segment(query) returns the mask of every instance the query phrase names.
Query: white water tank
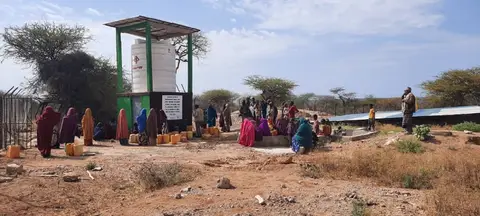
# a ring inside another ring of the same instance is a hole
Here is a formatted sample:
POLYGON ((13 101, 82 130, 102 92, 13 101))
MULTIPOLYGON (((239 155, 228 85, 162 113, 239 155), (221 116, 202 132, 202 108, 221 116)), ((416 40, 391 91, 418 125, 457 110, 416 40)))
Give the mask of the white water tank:
MULTIPOLYGON (((176 92, 176 78, 175 55, 175 48, 169 40, 160 40, 162 41, 152 40, 152 90, 155 92, 176 92)), ((136 39, 134 44, 131 46, 132 64, 132 68, 131 69, 133 78, 132 83, 132 92, 148 92, 147 86, 146 53, 146 41, 141 39, 136 39)))

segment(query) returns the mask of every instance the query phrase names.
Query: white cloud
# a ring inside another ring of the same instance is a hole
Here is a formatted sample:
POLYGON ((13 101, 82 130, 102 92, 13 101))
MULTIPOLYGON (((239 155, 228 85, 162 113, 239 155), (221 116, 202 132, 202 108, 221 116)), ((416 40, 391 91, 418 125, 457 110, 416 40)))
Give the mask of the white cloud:
MULTIPOLYGON (((239 86, 244 76, 255 73, 250 63, 260 59, 274 58, 296 44, 302 43, 304 41, 262 30, 234 29, 204 32, 211 41, 211 51, 205 59, 195 63, 194 70, 194 89, 196 93, 213 88, 229 88, 233 85, 239 86), (208 85, 212 76, 226 80, 213 86, 208 85)), ((8 5, 14 9, 16 13, 0 15, 0 28, 12 25, 20 25, 24 22, 42 20, 54 21, 58 23, 79 24, 87 27, 95 39, 86 46, 88 52, 111 59, 111 63, 115 63, 116 54, 114 29, 102 24, 118 19, 117 15, 113 16, 107 13, 103 17, 82 15, 83 11, 75 11, 62 6, 46 2, 38 3, 25 4, 21 7, 12 4, 8 5), (20 19, 19 14, 28 12, 29 16, 20 19)), ((0 80, 0 89, 7 89, 12 85, 18 85, 31 72, 27 69, 22 71, 21 66, 8 59, 0 65, 0 71, 7 71, 13 75, 6 80, 0 80)), ((131 64, 130 47, 135 37, 123 34, 122 39, 124 68, 129 70, 131 64)), ((183 66, 177 76, 177 83, 187 86, 186 69, 183 66)), ((237 89, 241 91, 248 91, 245 89, 237 89)))
POLYGON ((233 23, 236 23, 238 21, 234 18, 232 18, 229 20, 233 23))
POLYGON ((87 8, 85 12, 90 15, 99 16, 103 16, 103 14, 97 10, 92 8, 87 8))
POLYGON ((410 30, 437 26, 442 21, 443 17, 440 13, 435 13, 432 9, 440 3, 440 0, 385 0, 381 1, 377 0, 298 0, 241 0, 237 1, 227 0, 207 0, 216 7, 222 7, 229 11, 240 11, 249 13, 260 21, 258 28, 274 30, 301 30, 305 32, 318 34, 335 33, 345 33, 362 35, 371 34, 393 34, 402 33, 410 30))

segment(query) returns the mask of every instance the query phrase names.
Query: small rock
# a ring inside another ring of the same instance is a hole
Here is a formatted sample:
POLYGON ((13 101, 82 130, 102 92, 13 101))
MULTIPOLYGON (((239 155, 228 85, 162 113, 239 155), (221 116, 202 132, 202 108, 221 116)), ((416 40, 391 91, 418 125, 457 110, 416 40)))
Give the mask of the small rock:
POLYGON ((291 156, 285 160, 281 161, 280 160, 280 164, 289 164, 293 163, 293 157, 291 156))
POLYGON ((178 193, 174 195, 174 198, 177 199, 182 199, 183 197, 184 196, 180 193, 178 193))
POLYGON ((220 189, 231 189, 234 187, 231 184, 229 179, 225 177, 221 177, 221 178, 217 180, 217 184, 216 187, 220 189))
POLYGON ((289 203, 295 203, 296 201, 294 197, 285 197, 284 200, 289 203))
POLYGON ((73 172, 68 172, 70 173, 64 173, 63 176, 63 180, 66 182, 76 182, 80 181, 80 177, 77 173, 73 172))
POLYGON ((104 169, 101 167, 96 167, 91 170, 93 171, 101 171, 104 169))
POLYGON ((376 200, 370 199, 366 201, 367 206, 371 206, 379 204, 375 201, 376 200))
POLYGON ((9 175, 14 175, 21 174, 23 171, 23 165, 20 165, 13 163, 9 164, 7 164, 6 169, 6 174, 9 175))
POLYGON ((163 216, 176 216, 172 213, 163 213, 163 216))
POLYGON ((282 188, 287 188, 286 184, 282 184, 281 187, 282 188))
POLYGON ((13 177, 6 177, 0 176, 0 183, 2 183, 9 182, 13 180, 13 177))
POLYGON ((185 192, 184 193, 192 191, 192 187, 190 186, 187 187, 182 189, 181 192, 185 192))
POLYGON ((464 133, 467 134, 473 134, 473 132, 472 131, 464 130, 464 133))
POLYGON ((265 205, 266 204, 264 199, 259 195, 256 195, 255 197, 260 205, 265 205))

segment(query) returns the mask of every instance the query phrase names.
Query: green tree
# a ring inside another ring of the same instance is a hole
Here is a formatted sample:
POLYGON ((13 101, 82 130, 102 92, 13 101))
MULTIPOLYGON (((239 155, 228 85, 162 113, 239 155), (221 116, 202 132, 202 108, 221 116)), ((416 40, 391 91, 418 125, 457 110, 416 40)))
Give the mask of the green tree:
POLYGON ((228 90, 222 89, 214 89, 216 90, 211 90, 204 92, 201 96, 200 94, 199 100, 203 103, 212 104, 217 108, 221 107, 226 103, 231 103, 240 96, 236 93, 228 90))
POLYGON ((426 91, 428 103, 434 106, 454 106, 477 105, 480 103, 480 66, 463 70, 450 70, 442 73, 434 80, 426 81, 421 84, 422 88, 426 91))
MULTIPOLYGON (((60 111, 65 112, 68 107, 72 106, 80 110, 90 106, 97 120, 104 120, 115 116, 116 104, 116 68, 105 59, 97 58, 83 51, 84 45, 92 39, 87 35, 87 30, 81 26, 73 26, 44 22, 26 24, 20 27, 16 26, 7 27, 2 35, 4 44, 0 53, 3 58, 11 58, 18 62, 33 67, 33 78, 29 80, 28 88, 34 94, 46 94, 45 99, 60 104, 60 111)), ((126 89, 130 88, 130 82, 126 81, 126 89)))
POLYGON ((347 106, 351 105, 356 102, 356 93, 352 92, 346 92, 346 90, 342 87, 338 87, 330 89, 330 92, 333 94, 341 101, 344 113, 345 115, 347 112, 347 106))
MULTIPOLYGON (((200 59, 205 57, 209 51, 210 47, 210 42, 208 38, 200 32, 199 32, 192 34, 192 41, 193 55, 196 59, 200 59)), ((179 68, 182 62, 188 62, 188 43, 187 36, 180 36, 182 37, 177 37, 172 39, 172 43, 175 47, 176 57, 176 70, 178 71, 179 68)))
POLYGON ((276 103, 280 103, 286 101, 291 98, 293 89, 298 85, 294 82, 289 80, 279 78, 269 77, 264 77, 256 75, 252 75, 245 78, 244 80, 244 84, 256 90, 260 91, 263 99, 270 99, 276 103))

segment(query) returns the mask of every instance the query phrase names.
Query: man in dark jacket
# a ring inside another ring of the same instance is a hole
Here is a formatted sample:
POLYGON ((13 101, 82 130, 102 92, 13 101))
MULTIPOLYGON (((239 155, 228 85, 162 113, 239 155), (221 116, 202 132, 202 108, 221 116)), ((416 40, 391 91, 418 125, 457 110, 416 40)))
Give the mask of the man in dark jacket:
POLYGON ((407 134, 412 134, 413 130, 412 126, 412 122, 413 114, 416 110, 415 103, 416 105, 416 99, 412 92, 410 87, 408 87, 404 90, 404 94, 402 96, 402 114, 403 112, 402 126, 405 130, 407 134))

